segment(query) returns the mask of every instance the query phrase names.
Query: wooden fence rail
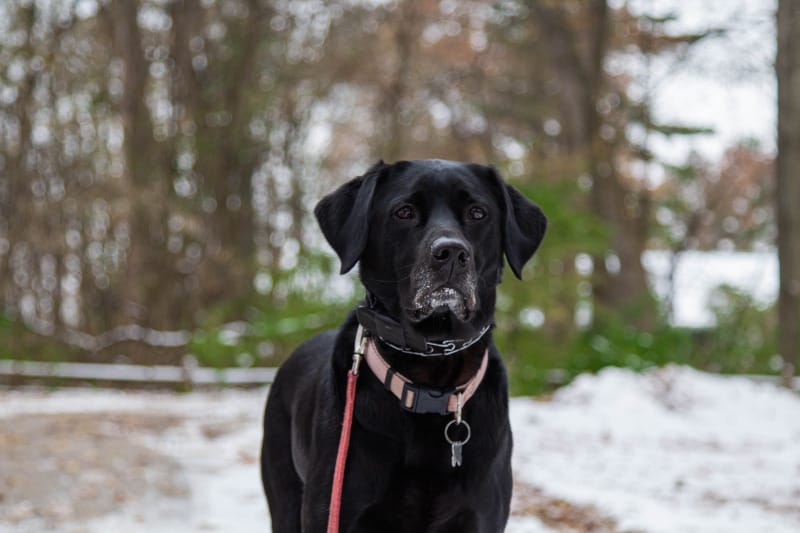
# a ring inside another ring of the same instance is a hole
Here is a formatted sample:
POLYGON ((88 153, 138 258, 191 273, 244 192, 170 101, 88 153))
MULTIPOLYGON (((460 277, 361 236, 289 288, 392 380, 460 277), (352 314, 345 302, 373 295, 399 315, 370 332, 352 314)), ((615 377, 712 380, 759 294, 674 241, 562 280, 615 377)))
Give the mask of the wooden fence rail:
POLYGON ((260 367, 252 368, 230 368, 218 369, 195 366, 142 365, 62 362, 55 363, 13 360, 0 360, 0 378, 28 378, 78 380, 159 384, 210 385, 266 385, 273 381, 277 369, 260 367))
MULTIPOLYGON (((194 386, 254 386, 271 384, 278 368, 267 367, 214 369, 191 364, 183 366, 115 364, 106 363, 45 362, 14 360, 0 360, 0 381, 4 378, 27 379, 49 379, 109 382, 123 382, 133 384, 150 384, 194 386)), ((566 372, 555 369, 548 374, 548 381, 552 386, 564 385, 568 380, 566 372)), ((765 375, 741 375, 755 381, 780 384, 780 377, 765 375)), ((795 377, 792 388, 796 391, 800 391, 800 377, 795 377)))

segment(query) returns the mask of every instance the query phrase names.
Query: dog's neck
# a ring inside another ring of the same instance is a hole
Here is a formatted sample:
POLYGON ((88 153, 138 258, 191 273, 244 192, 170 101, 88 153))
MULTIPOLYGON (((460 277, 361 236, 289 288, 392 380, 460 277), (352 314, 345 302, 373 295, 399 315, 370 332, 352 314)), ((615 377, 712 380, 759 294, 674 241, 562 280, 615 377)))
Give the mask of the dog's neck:
POLYGON ((394 370, 403 375, 416 384, 442 389, 452 388, 463 384, 470 380, 479 370, 483 356, 488 344, 489 332, 481 340, 472 346, 460 352, 446 356, 424 357, 410 355, 397 351, 379 340, 375 343, 381 355, 394 370))
MULTIPOLYGON (((448 388, 457 386, 466 382, 475 375, 480 367, 483 356, 490 341, 490 332, 487 328, 474 338, 474 342, 455 352, 442 355, 429 355, 425 356, 409 354, 406 350, 397 349, 392 340, 382 339, 379 333, 371 332, 376 338, 376 345, 381 355, 394 370, 402 374, 415 383, 421 385, 438 388, 448 388)), ((370 312, 383 315, 401 327, 399 321, 390 315, 379 299, 368 292, 366 302, 370 312)), ((364 316, 362 312, 361 320, 366 329, 371 329, 364 324, 364 316)))

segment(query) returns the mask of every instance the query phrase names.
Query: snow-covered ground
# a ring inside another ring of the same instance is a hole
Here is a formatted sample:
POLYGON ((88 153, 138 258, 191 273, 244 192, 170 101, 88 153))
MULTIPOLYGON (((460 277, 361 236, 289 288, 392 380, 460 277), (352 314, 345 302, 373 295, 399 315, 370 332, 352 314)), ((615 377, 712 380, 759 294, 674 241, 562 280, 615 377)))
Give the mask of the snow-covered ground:
MULTIPOLYGON (((763 383, 706 374, 683 367, 668 367, 641 375, 614 368, 581 377, 546 401, 519 398, 512 401, 512 423, 515 433, 515 511, 507 531, 511 533, 538 533, 551 531, 785 533, 800 531, 800 396, 763 383)), ((65 389, 54 391, 0 391, 0 533, 50 531, 92 533, 234 531, 243 533, 268 531, 268 517, 259 482, 258 461, 261 413, 266 390, 202 392, 186 394, 65 389), (93 493, 97 506, 86 505, 93 493)))
POLYGON ((727 532, 800 532, 800 395, 741 378, 710 375, 684 367, 668 367, 641 375, 612 367, 595 376, 585 375, 558 392, 549 404, 525 399, 515 399, 512 419, 517 445, 514 466, 519 478, 569 502, 591 504, 617 520, 620 530, 654 533, 727 532))

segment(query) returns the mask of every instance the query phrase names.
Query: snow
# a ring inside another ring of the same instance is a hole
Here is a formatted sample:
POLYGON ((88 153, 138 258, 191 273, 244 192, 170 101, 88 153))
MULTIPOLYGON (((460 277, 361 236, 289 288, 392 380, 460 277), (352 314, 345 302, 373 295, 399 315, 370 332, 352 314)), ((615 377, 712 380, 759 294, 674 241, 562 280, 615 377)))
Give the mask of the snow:
MULTIPOLYGON (((510 405, 515 438, 514 465, 515 483, 535 488, 550 498, 593 509, 616 523, 616 530, 648 533, 675 532, 800 532, 800 397, 775 386, 738 377, 723 377, 672 365, 643 374, 612 368, 579 378, 547 400, 515 398, 510 405)), ((130 438, 180 463, 189 494, 174 498, 151 497, 127 502, 112 513, 83 523, 61 523, 58 531, 119 532, 268 531, 268 516, 259 481, 258 457, 261 434, 261 416, 266 390, 199 392, 183 394, 73 389, 52 391, 0 390, 0 418, 44 416, 55 413, 137 413, 150 417, 173 415, 183 421, 157 434, 131 432, 130 438)), ((567 530, 541 516, 523 515, 517 500, 508 533, 542 533, 567 530)), ((45 530, 34 518, 12 524, 2 518, 30 508, 32 503, 0 500, 0 533, 45 530)), ((0 463, 0 487, 5 466, 0 463)))
POLYGON ((522 479, 568 501, 593 505, 617 519, 620 529, 653 532, 799 532, 800 528, 800 398, 787 391, 739 377, 724 377, 702 373, 685 367, 667 367, 641 375, 610 367, 596 376, 585 375, 557 393, 551 402, 517 399, 511 414, 517 445, 514 461, 515 470, 522 479))

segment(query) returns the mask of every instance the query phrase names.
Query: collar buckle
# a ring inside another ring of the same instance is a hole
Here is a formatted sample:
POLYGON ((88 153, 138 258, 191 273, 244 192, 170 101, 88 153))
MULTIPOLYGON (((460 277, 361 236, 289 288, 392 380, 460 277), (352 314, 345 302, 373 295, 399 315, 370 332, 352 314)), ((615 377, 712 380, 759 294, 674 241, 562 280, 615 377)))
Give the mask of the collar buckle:
POLYGON ((400 399, 401 406, 407 411, 419 414, 429 414, 433 413, 443 415, 449 414, 449 404, 451 396, 456 389, 439 389, 418 385, 413 385, 409 383, 404 383, 400 399))

